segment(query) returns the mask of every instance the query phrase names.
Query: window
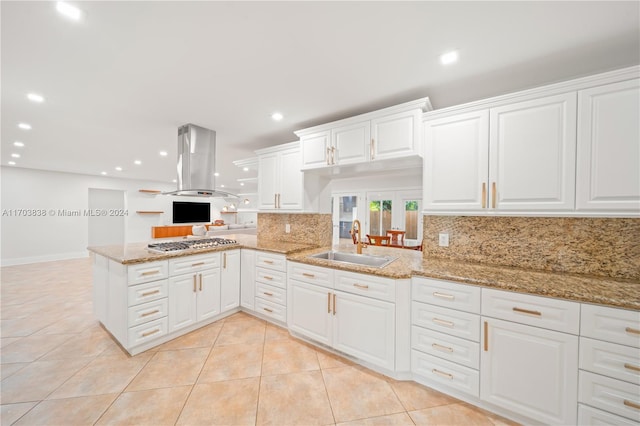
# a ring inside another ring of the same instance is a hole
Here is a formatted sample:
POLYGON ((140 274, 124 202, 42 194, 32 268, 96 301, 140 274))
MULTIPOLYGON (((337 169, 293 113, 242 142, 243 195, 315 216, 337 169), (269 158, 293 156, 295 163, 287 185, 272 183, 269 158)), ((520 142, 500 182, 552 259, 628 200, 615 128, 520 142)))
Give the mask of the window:
POLYGON ((373 200, 369 202, 369 234, 374 235, 385 235, 387 229, 392 229, 392 200, 373 200))

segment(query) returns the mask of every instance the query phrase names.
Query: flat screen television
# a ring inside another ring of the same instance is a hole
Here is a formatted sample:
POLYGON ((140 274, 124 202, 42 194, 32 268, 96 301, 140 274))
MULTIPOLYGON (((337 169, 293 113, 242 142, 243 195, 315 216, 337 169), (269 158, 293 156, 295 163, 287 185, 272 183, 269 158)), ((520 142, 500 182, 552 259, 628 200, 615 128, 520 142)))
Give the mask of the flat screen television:
POLYGON ((173 201, 173 223, 199 223, 210 222, 210 203, 204 202, 187 202, 173 201))

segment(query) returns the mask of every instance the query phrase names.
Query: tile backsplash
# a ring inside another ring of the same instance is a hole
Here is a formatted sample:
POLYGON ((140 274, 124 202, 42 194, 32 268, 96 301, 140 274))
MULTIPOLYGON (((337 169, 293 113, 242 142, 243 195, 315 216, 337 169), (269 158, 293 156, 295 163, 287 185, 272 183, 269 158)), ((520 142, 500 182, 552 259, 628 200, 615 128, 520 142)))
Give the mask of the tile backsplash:
POLYGON ((423 257, 430 257, 558 272, 585 274, 636 280, 640 279, 640 218, 565 218, 424 216, 423 257), (438 235, 442 232, 449 233, 449 247, 438 247, 438 235))
POLYGON ((303 243, 321 246, 330 246, 332 243, 332 214, 300 213, 285 214, 281 213, 258 213, 257 236, 258 240, 265 239, 271 241, 279 241, 293 243, 303 243), (284 232, 288 223, 290 226, 290 233, 284 232))

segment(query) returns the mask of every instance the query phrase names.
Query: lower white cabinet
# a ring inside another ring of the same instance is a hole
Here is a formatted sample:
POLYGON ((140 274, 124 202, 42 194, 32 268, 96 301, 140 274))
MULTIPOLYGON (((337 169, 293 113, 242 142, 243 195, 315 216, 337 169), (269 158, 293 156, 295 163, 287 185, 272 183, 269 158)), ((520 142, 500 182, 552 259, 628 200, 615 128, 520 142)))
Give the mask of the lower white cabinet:
POLYGON ((221 253, 221 281, 220 306, 221 312, 225 312, 238 307, 240 305, 241 263, 241 249, 225 251, 221 253))
POLYGON ((287 260, 285 255, 281 254, 258 251, 255 257, 255 283, 253 284, 255 297, 254 312, 268 320, 285 326, 287 322, 287 260))
POLYGON ((181 275, 169 278, 169 333, 214 316, 220 313, 220 268, 212 268, 200 272, 181 275))
POLYGON ((255 307, 255 287, 256 267, 255 269, 256 261, 256 253, 254 250, 242 248, 241 251, 241 273, 240 278, 241 282, 240 287, 240 303, 241 307, 253 311, 255 307))
POLYGON ((306 336, 320 343, 331 346, 332 342, 333 305, 331 289, 290 279, 290 290, 291 300, 289 324, 289 329, 293 331, 306 336))

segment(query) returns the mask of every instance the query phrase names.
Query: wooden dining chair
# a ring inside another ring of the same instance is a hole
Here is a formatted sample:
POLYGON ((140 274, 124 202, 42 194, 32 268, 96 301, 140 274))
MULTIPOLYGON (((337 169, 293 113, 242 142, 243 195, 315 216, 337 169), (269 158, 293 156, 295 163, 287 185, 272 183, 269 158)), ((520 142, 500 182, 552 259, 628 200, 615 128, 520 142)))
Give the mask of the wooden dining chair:
POLYGON ((383 245, 389 245, 390 239, 392 237, 380 235, 372 235, 366 234, 367 237, 370 245, 382 246, 383 245))
POLYGON ((390 237, 390 245, 398 246, 403 247, 404 245, 404 239, 406 232, 407 231, 401 230, 397 230, 391 229, 393 230, 388 230, 386 231, 386 235, 390 237))

